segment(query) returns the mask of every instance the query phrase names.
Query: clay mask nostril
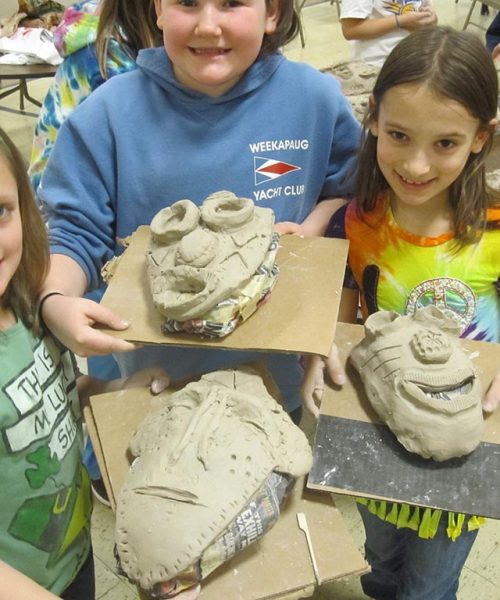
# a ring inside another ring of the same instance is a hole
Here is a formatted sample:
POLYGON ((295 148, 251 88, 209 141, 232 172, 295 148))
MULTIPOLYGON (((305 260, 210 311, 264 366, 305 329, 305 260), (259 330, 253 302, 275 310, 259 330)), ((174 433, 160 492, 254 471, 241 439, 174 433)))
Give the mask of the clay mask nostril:
POLYGON ((201 292, 205 289, 206 285, 206 281, 202 279, 198 279, 183 277, 185 278, 179 278, 175 281, 173 283, 170 289, 173 292, 184 294, 197 294, 201 292))

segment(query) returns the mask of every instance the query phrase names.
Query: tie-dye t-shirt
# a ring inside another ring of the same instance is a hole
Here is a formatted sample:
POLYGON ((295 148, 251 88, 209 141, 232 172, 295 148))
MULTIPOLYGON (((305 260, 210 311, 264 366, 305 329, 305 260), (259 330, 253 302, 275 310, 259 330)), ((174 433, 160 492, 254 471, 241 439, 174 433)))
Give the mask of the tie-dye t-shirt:
MULTIPOLYGON (((29 174, 35 191, 37 192, 42 175, 62 124, 72 111, 105 81, 100 72, 95 47, 99 17, 95 14, 99 6, 99 0, 88 0, 68 7, 64 14, 64 18, 54 33, 55 44, 64 61, 58 68, 41 108, 35 130, 29 170, 29 174)), ((136 68, 135 60, 116 40, 110 39, 107 60, 108 78, 136 68)))
POLYGON ((357 286, 361 292, 361 303, 364 317, 378 310, 393 310, 403 314, 411 313, 418 307, 433 304, 453 314, 459 321, 462 327, 462 337, 500 343, 500 209, 489 209, 487 217, 487 227, 479 242, 459 248, 453 238, 453 232, 432 238, 416 236, 400 228, 394 220, 391 210, 386 210, 386 199, 381 196, 375 208, 361 220, 356 213, 356 203, 352 202, 332 217, 327 233, 328 237, 345 237, 350 241, 349 256, 349 271, 345 281, 347 287, 357 286))

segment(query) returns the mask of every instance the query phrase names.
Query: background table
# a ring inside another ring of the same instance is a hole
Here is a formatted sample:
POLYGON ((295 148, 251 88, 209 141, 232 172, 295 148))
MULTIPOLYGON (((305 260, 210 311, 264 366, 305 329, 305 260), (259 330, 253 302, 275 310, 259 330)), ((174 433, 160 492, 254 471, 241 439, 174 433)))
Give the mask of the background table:
MULTIPOLYGON (((5 97, 19 91, 20 97, 20 109, 15 111, 24 114, 25 103, 25 99, 37 106, 41 107, 41 102, 31 96, 28 91, 27 84, 27 80, 49 77, 53 77, 58 67, 48 64, 12 65, 0 64, 0 80, 17 80, 18 84, 11 87, 0 93, 0 100, 5 97)), ((0 106, 0 110, 6 110, 5 107, 0 106)))

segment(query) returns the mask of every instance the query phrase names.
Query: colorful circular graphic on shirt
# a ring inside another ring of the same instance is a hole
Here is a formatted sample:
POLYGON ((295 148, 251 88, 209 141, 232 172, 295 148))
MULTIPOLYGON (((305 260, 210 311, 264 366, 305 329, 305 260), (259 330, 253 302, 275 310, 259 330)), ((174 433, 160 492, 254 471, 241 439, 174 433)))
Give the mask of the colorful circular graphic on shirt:
POLYGON ((472 321, 476 310, 476 297, 472 289, 462 281, 454 278, 436 278, 422 282, 413 289, 408 296, 405 311, 408 314, 413 314, 416 309, 432 304, 441 309, 444 313, 453 318, 458 322, 461 328, 461 332, 465 331, 472 321))

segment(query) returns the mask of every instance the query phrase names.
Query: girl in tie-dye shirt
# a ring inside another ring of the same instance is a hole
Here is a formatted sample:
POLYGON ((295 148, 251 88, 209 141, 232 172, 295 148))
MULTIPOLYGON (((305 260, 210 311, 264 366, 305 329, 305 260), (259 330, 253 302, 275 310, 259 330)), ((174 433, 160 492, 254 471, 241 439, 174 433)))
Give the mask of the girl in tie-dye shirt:
MULTIPOLYGON (((459 322, 463 337, 500 343, 500 198, 485 185, 485 162, 497 123, 498 81, 493 61, 480 41, 472 34, 439 27, 416 31, 397 45, 381 69, 370 100, 358 163, 356 199, 334 214, 326 235, 350 239, 349 261, 340 316, 355 321, 359 301, 364 317, 380 309, 411 313, 420 306, 435 304, 459 322)), ((373 570, 361 578, 364 592, 372 598, 448 600, 455 599, 460 573, 483 519, 461 515, 382 502, 360 500, 359 508, 366 530, 366 556, 373 570)), ((322 371, 320 358, 312 359, 304 388, 306 405, 317 414, 312 392, 322 371)), ((496 377, 482 406, 492 411, 500 399, 500 376, 496 377)), ((327 365, 334 381, 342 383, 335 349, 327 365)))
POLYGON ((35 192, 37 192, 43 172, 62 124, 72 111, 96 89, 111 77, 135 69, 135 58, 141 48, 151 47, 162 44, 160 33, 157 27, 153 0, 88 0, 71 5, 65 12, 63 20, 56 30, 54 36, 55 45, 64 59, 57 72, 44 100, 35 129, 29 172, 35 192))

